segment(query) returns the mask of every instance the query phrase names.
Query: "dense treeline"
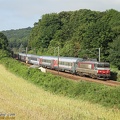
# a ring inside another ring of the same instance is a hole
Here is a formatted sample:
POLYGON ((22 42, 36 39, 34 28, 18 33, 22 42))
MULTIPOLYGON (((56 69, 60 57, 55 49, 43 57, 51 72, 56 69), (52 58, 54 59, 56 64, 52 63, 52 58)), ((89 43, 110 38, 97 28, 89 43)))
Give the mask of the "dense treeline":
POLYGON ((57 55, 57 52, 56 47, 60 46, 60 55, 63 56, 87 57, 97 58, 98 60, 98 48, 100 48, 101 52, 101 60, 104 61, 109 61, 120 68, 120 38, 120 12, 117 11, 112 9, 103 12, 93 11, 85 9, 82 10, 65 12, 64 11, 57 14, 57 13, 46 14, 41 17, 43 18, 39 20, 38 23, 35 23, 33 28, 31 34, 30 33, 29 47, 32 51, 32 52, 41 54, 46 55, 44 54, 51 55, 57 55))
POLYGON ((23 49, 23 51, 26 46, 27 46, 29 38, 30 33, 32 28, 30 27, 26 28, 24 28, 15 30, 11 30, 3 31, 1 32, 5 34, 3 35, 6 35, 8 40, 9 46, 8 44, 9 49, 15 52, 19 50, 17 49, 23 49))
POLYGON ((6 36, 2 33, 0 31, 0 59, 3 57, 9 56, 10 54, 9 50, 8 49, 8 40, 6 36))
POLYGON ((98 58, 98 48, 100 48, 101 54, 101 61, 108 61, 115 65, 120 69, 120 37, 120 12, 117 11, 112 9, 103 12, 87 10, 88 9, 83 9, 83 10, 64 12, 47 14, 43 15, 41 19, 36 23, 34 23, 34 27, 32 28, 29 27, 27 28, 15 30, 1 31, 7 36, 8 40, 8 44, 6 41, 6 45, 7 43, 10 50, 17 52, 15 51, 25 51, 25 47, 28 46, 31 53, 35 54, 44 55, 57 55, 57 48, 59 45, 60 51, 60 55, 63 56, 85 57, 96 58, 98 58))
POLYGON ((2 33, 0 31, 0 49, 6 50, 8 46, 8 40, 6 36, 2 33))

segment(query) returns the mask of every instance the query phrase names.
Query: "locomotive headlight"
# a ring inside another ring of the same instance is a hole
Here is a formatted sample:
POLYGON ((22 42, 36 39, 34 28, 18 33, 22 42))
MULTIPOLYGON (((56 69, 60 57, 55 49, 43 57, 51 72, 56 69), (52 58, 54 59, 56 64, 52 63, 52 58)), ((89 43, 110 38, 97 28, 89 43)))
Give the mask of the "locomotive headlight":
POLYGON ((98 70, 98 74, 102 74, 102 70, 98 70))
POLYGON ((107 70, 106 73, 109 74, 110 74, 110 70, 107 70))

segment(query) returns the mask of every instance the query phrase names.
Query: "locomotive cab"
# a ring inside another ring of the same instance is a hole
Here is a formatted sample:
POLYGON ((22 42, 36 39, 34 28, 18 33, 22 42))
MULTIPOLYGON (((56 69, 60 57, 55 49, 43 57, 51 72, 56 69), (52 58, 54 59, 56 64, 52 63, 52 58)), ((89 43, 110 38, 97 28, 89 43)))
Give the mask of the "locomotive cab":
POLYGON ((76 69, 76 73, 81 76, 87 76, 97 79, 95 78, 100 79, 109 79, 110 75, 110 67, 109 63, 105 62, 90 61, 81 61, 83 62, 79 62, 77 68, 76 69))
POLYGON ((103 78, 108 79, 110 76, 110 64, 106 62, 97 62, 99 63, 95 64, 95 70, 97 70, 97 78, 103 78))

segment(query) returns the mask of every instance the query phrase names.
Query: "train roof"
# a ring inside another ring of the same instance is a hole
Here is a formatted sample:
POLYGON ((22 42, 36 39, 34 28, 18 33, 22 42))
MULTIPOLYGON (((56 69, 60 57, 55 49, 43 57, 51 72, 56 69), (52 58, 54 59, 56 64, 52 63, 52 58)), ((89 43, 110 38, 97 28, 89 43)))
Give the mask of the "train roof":
POLYGON ((83 60, 82 58, 69 57, 60 57, 59 61, 60 59, 60 61, 69 62, 79 62, 83 60))
POLYGON ((39 57, 41 56, 37 55, 28 54, 28 56, 37 58, 41 58, 39 57))
POLYGON ((19 55, 25 56, 27 54, 23 53, 19 53, 19 55))
MULTIPOLYGON (((60 55, 59 60, 59 61, 66 62, 81 62, 88 63, 101 64, 110 64, 107 62, 99 62, 95 59, 91 59, 93 60, 89 59, 91 60, 81 58, 71 57, 61 57, 60 55)), ((40 58, 48 60, 58 60, 58 56, 42 56, 30 54, 23 53, 19 53, 19 55, 26 56, 27 54, 27 57, 31 57, 40 58)))
MULTIPOLYGON (((23 53, 19 53, 19 55, 26 56, 27 54, 27 57, 31 57, 40 58, 48 60, 58 60, 58 56, 42 56, 29 54, 23 53)), ((83 58, 69 57, 61 57, 60 55, 59 60, 59 61, 68 62, 78 62, 83 61, 83 58)))
POLYGON ((68 62, 76 62, 84 60, 81 58, 69 57, 65 57, 51 56, 41 56, 40 58, 44 59, 53 60, 58 60, 59 57, 59 61, 68 62))
POLYGON ((36 55, 23 53, 19 53, 19 55, 30 57, 34 57, 39 58, 41 56, 36 55))
POLYGON ((92 61, 81 61, 85 63, 89 63, 102 64, 109 64, 109 62, 104 62, 92 61))

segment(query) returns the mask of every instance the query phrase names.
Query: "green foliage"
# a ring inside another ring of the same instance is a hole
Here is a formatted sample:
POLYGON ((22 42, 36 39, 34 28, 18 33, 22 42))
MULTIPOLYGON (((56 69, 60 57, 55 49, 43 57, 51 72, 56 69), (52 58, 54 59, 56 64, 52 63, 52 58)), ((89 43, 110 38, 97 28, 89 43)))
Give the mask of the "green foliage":
POLYGON ((9 51, 0 49, 0 59, 6 57, 10 56, 10 55, 9 51))
POLYGON ((10 56, 10 51, 8 51, 8 41, 6 36, 2 33, 0 33, 0 59, 4 57, 6 57, 10 56))
POLYGON ((116 65, 119 69, 120 67, 120 58, 119 54, 120 52, 119 47, 120 39, 119 41, 120 31, 120 12, 112 9, 104 11, 105 12, 93 11, 85 9, 79 9, 81 10, 71 11, 65 12, 65 11, 58 13, 44 14, 42 17, 38 22, 34 23, 34 26, 31 31, 31 28, 22 29, 18 30, 3 31, 8 38, 9 42, 9 46, 13 51, 17 51, 19 47, 20 48, 20 52, 25 51, 25 47, 26 47, 28 43, 28 47, 29 52, 33 54, 46 55, 57 55, 56 49, 59 45, 60 51, 60 56, 70 56, 79 57, 94 58, 98 59, 98 49, 95 48, 100 48, 101 52, 100 53, 101 61, 106 61, 110 62, 114 65, 116 65))
POLYGON ((0 33, 0 49, 7 50, 8 44, 8 40, 6 36, 2 33, 0 33))
POLYGON ((120 70, 115 66, 111 65, 111 79, 116 80, 120 82, 120 70))
POLYGON ((29 27, 27 28, 25 28, 16 30, 12 30, 2 31, 2 33, 3 33, 7 36, 9 44, 9 46, 8 46, 10 50, 14 51, 14 52, 18 51, 19 48, 22 44, 24 49, 26 47, 28 43, 29 37, 31 30, 31 28, 29 27))
MULTIPOLYGON (((100 47, 101 49, 101 59, 102 61, 106 61, 107 58, 109 54, 108 49, 109 51, 109 43, 113 41, 111 40, 113 40, 115 36, 112 30, 108 24, 109 23, 107 23, 103 21, 101 21, 94 23, 90 24, 90 27, 89 25, 85 34, 84 41, 82 42, 84 47, 82 48, 86 49, 90 49, 91 50, 93 48, 95 52, 95 49, 100 47)), ((89 57, 95 57, 95 56, 93 53, 92 56, 89 57)))
POLYGON ((116 65, 120 71, 120 35, 113 41, 114 42, 110 44, 110 54, 109 58, 112 64, 116 65))
POLYGON ((105 106, 119 108, 120 110, 120 96, 119 98, 120 92, 120 87, 110 87, 100 84, 83 81, 76 82, 69 80, 66 79, 59 76, 56 76, 49 73, 43 73, 41 72, 37 69, 29 68, 22 63, 19 62, 13 59, 9 58, 2 58, 0 61, 0 63, 4 64, 6 67, 7 68, 14 73, 37 85, 48 91, 50 91, 54 93, 54 94, 58 94, 66 96, 73 98, 78 99, 88 100, 94 103, 98 103, 103 105, 105 106))
MULTIPOLYGON (((39 53, 43 55, 55 55, 54 50, 55 48, 59 46, 60 48, 60 55, 63 56, 87 57, 98 58, 98 52, 95 48, 101 48, 101 60, 104 61, 111 61, 110 56, 111 58, 111 46, 110 46, 120 34, 120 13, 117 11, 112 9, 103 12, 93 11, 85 9, 81 9, 81 10, 65 12, 64 11, 57 14, 56 13, 48 14, 43 15, 41 19, 36 23, 35 24, 30 35, 29 47, 33 49, 36 49, 38 51, 35 53, 39 53)), ((118 61, 115 61, 115 64, 113 63, 115 66, 118 61)))
POLYGON ((41 48, 46 48, 48 47, 50 42, 53 38, 54 35, 56 31, 60 29, 60 21, 57 14, 53 13, 51 14, 46 14, 42 16, 42 20, 39 20, 38 24, 34 27, 31 33, 29 42, 29 46, 32 48, 38 48, 36 49, 43 47, 41 48))

